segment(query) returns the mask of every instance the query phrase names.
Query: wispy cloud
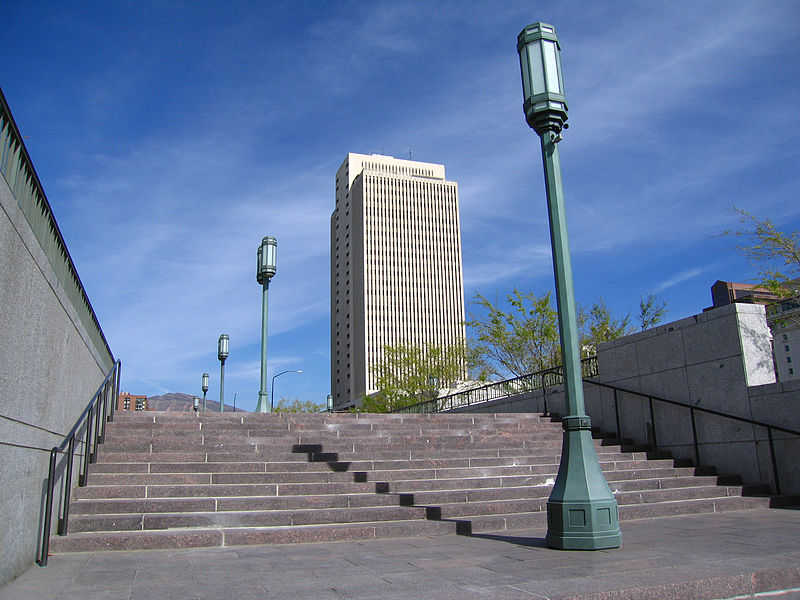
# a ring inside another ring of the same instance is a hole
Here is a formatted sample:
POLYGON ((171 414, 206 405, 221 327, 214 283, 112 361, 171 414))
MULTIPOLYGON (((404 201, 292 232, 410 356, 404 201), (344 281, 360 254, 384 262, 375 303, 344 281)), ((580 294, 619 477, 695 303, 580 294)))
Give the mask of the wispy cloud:
POLYGON ((699 276, 700 275, 708 270, 707 268, 695 267, 690 269, 681 271, 675 274, 668 279, 661 282, 654 287, 655 293, 661 293, 679 284, 699 276))

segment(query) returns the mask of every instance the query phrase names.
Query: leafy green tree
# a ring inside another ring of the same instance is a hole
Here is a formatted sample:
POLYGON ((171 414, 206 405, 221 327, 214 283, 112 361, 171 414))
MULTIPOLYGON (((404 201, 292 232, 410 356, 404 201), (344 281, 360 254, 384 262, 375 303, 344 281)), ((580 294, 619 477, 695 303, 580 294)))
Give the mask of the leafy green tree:
POLYGON ((743 254, 760 267, 759 275, 761 279, 756 285, 766 288, 783 297, 790 297, 800 294, 800 232, 796 231, 789 233, 780 232, 770 219, 761 220, 744 210, 733 208, 738 220, 745 228, 735 231, 727 231, 722 235, 734 235, 741 239, 742 243, 736 247, 743 254))
POLYGON ((581 339, 582 354, 584 358, 595 354, 597 345, 622 337, 631 333, 630 320, 630 314, 625 315, 622 319, 617 319, 611 316, 605 302, 601 299, 593 305, 588 314, 588 318, 585 319, 581 339))
POLYGON ((275 412, 286 413, 317 413, 322 411, 324 407, 309 400, 302 401, 297 398, 291 400, 284 397, 283 396, 274 408, 275 412))
POLYGON ((668 310, 666 302, 658 300, 656 294, 650 293, 646 298, 640 298, 640 307, 639 318, 640 332, 649 329, 662 322, 668 310))
POLYGON ((453 389, 459 381, 464 381, 470 360, 466 345, 462 344, 442 345, 436 344, 417 345, 404 343, 383 348, 383 359, 371 369, 376 376, 376 386, 379 392, 363 398, 360 408, 361 412, 385 412, 437 397, 441 389, 453 389))
POLYGON ((498 300, 492 301, 477 293, 472 303, 483 309, 484 314, 479 316, 471 313, 467 324, 474 333, 474 349, 477 354, 484 373, 497 377, 515 377, 552 367, 560 363, 560 350, 557 309, 552 304, 550 291, 538 296, 531 292, 522 292, 515 288, 511 293, 507 294, 503 303, 498 300))
MULTIPOLYGON (((473 351, 478 355, 472 360, 483 367, 483 373, 500 378, 520 376, 559 365, 561 360, 557 310, 552 301, 550 291, 540 295, 515 289, 505 297, 504 304, 498 301, 492 302, 480 294, 476 294, 473 303, 483 310, 481 315, 470 314, 470 320, 466 322, 474 334, 473 351)), ((630 313, 618 319, 612 316, 604 301, 600 299, 588 312, 579 308, 577 318, 583 359, 596 353, 597 345, 634 332, 630 313)), ((645 298, 640 299, 639 323, 642 330, 652 327, 662 320, 667 311, 666 303, 658 301, 654 294, 650 294, 645 298)))

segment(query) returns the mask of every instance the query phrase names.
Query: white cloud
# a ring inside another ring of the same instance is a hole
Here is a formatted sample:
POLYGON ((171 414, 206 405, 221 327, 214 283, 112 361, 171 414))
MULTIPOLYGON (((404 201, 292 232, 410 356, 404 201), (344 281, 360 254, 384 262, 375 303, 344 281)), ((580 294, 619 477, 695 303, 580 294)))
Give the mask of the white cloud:
POLYGON ((661 282, 655 286, 654 291, 659 294, 674 286, 694 278, 709 270, 708 268, 695 267, 693 268, 681 271, 675 274, 666 280, 661 282))

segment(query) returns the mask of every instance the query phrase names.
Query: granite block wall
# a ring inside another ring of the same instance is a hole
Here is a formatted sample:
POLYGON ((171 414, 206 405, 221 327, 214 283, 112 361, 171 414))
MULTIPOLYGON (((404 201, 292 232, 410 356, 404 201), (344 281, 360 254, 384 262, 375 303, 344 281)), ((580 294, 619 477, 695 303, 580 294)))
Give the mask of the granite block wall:
POLYGON ((0 349, 0 428, 2 459, 0 463, 0 585, 14 578, 34 563, 36 556, 43 513, 43 493, 48 470, 48 452, 37 449, 57 446, 74 424, 104 378, 108 365, 114 362, 107 349, 96 347, 63 289, 57 277, 4 179, 0 175, 0 349), (54 434, 21 424, 18 420, 58 433, 54 434))
MULTIPOLYGON (((800 381, 776 383, 769 330, 763 305, 734 304, 660 326, 604 344, 598 350, 599 381, 628 391, 614 390, 584 383, 585 410, 592 419, 592 425, 609 434, 617 434, 617 409, 622 436, 641 444, 654 444, 678 458, 696 460, 691 411, 687 408, 656 401, 650 402, 648 396, 672 400, 794 430, 800 432, 800 381)), ((776 486, 767 428, 695 411, 695 423, 701 464, 714 466, 721 475, 739 475, 745 483, 776 486)), ((552 388, 463 408, 458 412, 543 412, 546 400, 549 411, 565 414, 563 387, 552 388)), ((780 491, 785 494, 800 494, 800 436, 775 431, 773 436, 780 491)))
MULTIPOLYGON (((755 410, 751 390, 776 383, 770 335, 763 305, 733 304, 613 341, 598 348, 599 381, 635 392, 690 404, 694 406, 776 424, 773 413, 755 410)), ((769 452, 765 448, 765 428, 696 411, 694 415, 701 463, 715 466, 719 473, 740 475, 746 483, 774 483, 769 452)), ((660 449, 668 450, 677 458, 695 459, 691 410, 654 401, 652 415, 647 397, 617 391, 617 396, 623 435, 641 443, 652 443, 654 434, 660 449)), ((606 389, 602 391, 601 411, 605 416, 614 410, 614 391, 606 389)), ((786 403, 784 390, 782 398, 773 400, 773 404, 786 403)), ((794 478, 786 477, 787 486, 794 478)))

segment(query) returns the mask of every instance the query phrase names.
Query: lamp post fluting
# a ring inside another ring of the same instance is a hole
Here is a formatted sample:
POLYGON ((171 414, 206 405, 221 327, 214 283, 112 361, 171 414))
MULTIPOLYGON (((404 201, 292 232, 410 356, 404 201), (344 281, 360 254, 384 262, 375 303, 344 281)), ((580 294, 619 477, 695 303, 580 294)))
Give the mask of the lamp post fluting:
POLYGON ((206 394, 209 388, 209 373, 203 373, 202 379, 203 403, 203 412, 207 411, 206 410, 206 394))
POLYGON ((273 376, 271 382, 271 392, 270 396, 271 400, 270 408, 270 412, 274 412, 274 391, 275 379, 283 374, 292 372, 295 373, 302 373, 302 370, 285 370, 273 376))
POLYGON ((276 262, 277 242, 275 237, 268 236, 263 238, 257 252, 257 282, 262 285, 262 321, 261 344, 261 371, 259 395, 256 412, 267 412, 268 401, 266 388, 267 380, 267 335, 268 313, 268 293, 270 280, 276 274, 276 262))
POLYGON ((229 336, 226 334, 221 334, 218 340, 218 358, 221 364, 220 379, 220 412, 224 412, 224 367, 225 361, 229 355, 229 336))
POLYGON ((563 443, 559 471, 547 505, 548 528, 546 542, 549 547, 572 550, 589 550, 615 548, 621 545, 617 503, 601 471, 591 436, 591 422, 585 411, 575 301, 558 150, 562 129, 566 128, 567 110, 560 59, 560 48, 554 27, 544 23, 535 23, 524 28, 518 37, 518 42, 524 97, 523 107, 527 122, 541 138, 559 322, 564 383, 568 415, 562 419, 563 443))

